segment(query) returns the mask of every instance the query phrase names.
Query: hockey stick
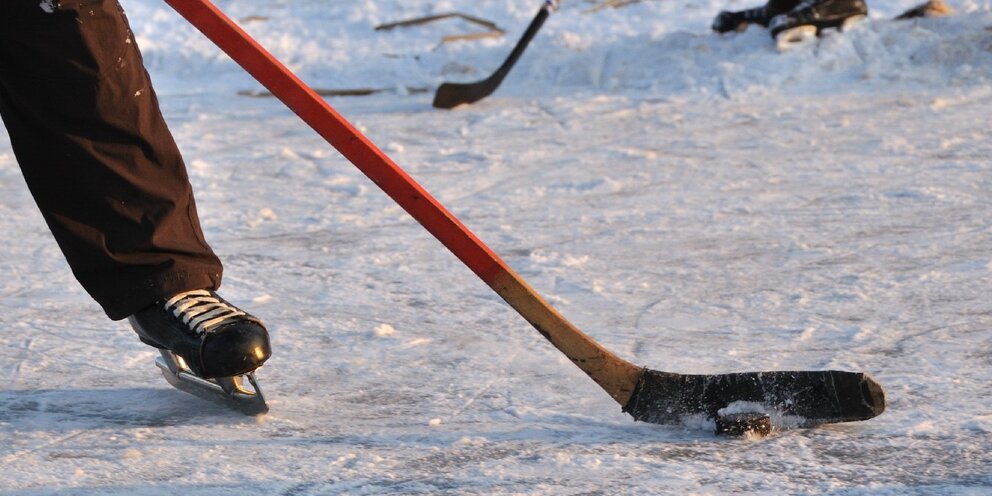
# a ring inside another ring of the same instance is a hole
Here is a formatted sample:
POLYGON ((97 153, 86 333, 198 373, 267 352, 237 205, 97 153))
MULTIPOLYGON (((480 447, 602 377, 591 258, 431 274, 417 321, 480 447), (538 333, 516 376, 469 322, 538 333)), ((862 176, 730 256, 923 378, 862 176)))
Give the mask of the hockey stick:
POLYGON ((482 99, 494 92, 523 53, 527 46, 553 10, 557 8, 558 0, 546 0, 544 4, 530 24, 506 60, 494 73, 484 80, 472 83, 443 83, 437 90, 433 103, 433 107, 448 109, 464 104, 472 103, 482 99))
POLYGON ((171 6, 258 80, 410 214, 512 307, 637 420, 659 423, 678 423, 683 416, 697 414, 716 418, 720 410, 736 402, 757 402, 772 408, 778 413, 800 417, 797 424, 806 425, 869 419, 884 411, 884 395, 879 384, 863 373, 835 371, 741 373, 717 375, 685 375, 654 371, 634 365, 604 348, 565 319, 503 261, 403 170, 319 96, 207 0, 165 0, 171 6))

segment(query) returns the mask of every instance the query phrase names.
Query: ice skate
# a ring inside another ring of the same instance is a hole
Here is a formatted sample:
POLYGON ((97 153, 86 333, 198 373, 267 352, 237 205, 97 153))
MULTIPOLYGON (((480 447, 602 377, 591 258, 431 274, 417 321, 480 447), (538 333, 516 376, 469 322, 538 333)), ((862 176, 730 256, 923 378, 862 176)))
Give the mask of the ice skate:
POLYGON ((741 11, 721 11, 714 20, 711 27, 717 33, 726 33, 731 31, 744 32, 752 23, 766 28, 770 20, 777 15, 787 12, 798 4, 800 0, 769 0, 765 5, 758 7, 741 11))
POLYGON ((209 400, 219 401, 249 415, 261 414, 269 410, 253 374, 271 354, 267 330, 259 320, 231 304, 212 291, 199 290, 181 293, 143 309, 128 318, 129 322, 141 341, 159 349, 161 354, 156 363, 169 383, 178 389, 209 400))
POLYGON ((775 39, 777 47, 781 52, 789 49, 796 44, 820 35, 824 29, 834 28, 843 31, 858 21, 866 17, 868 10, 864 0, 805 0, 787 12, 777 15, 770 20, 768 25, 771 36, 775 39))

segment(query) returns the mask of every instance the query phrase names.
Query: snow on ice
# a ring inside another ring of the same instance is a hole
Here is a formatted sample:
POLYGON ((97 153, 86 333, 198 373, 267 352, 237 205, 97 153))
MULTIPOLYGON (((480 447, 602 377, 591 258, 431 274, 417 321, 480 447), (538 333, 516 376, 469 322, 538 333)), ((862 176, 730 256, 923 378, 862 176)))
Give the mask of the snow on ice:
POLYGON ((720 9, 754 6, 741 0, 647 0, 592 12, 595 1, 562 2, 497 93, 474 105, 446 111, 431 109, 432 90, 442 82, 481 80, 502 62, 542 2, 517 0, 218 1, 219 5, 315 89, 377 89, 366 97, 328 97, 331 104, 376 142, 587 334, 628 360, 653 368, 686 373, 832 368, 869 372, 886 387, 890 407, 876 420, 811 429, 788 429, 758 441, 717 437, 706 423, 673 427, 636 423, 377 188, 273 98, 255 97, 263 89, 160 1, 123 1, 173 132, 185 155, 208 240, 226 263, 225 296, 263 318, 273 331, 274 358, 258 373, 273 411, 256 421, 170 389, 152 363, 156 352, 140 343, 124 323, 108 321, 75 283, 24 186, 7 138, 0 139, 0 222, 6 235, 0 267, 0 494, 836 494, 987 494, 992 488, 992 201, 992 28, 992 9, 987 1, 951 0, 951 17, 892 22, 913 0, 869 0, 870 20, 779 54, 762 28, 720 37, 708 29, 720 9), (378 24, 455 11, 492 20, 505 36, 441 43, 441 38, 478 29, 461 19, 375 32, 378 24))

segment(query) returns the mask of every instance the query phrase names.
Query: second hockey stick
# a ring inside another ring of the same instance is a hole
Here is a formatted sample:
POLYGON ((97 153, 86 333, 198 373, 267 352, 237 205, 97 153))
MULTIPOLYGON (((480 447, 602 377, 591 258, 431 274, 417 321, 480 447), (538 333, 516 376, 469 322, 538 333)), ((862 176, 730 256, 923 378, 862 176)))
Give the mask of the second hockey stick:
POLYGON ((496 90, 549 16, 557 7, 557 0, 546 0, 544 4, 530 24, 519 41, 503 64, 491 75, 486 79, 471 83, 455 83, 445 82, 438 87, 433 103, 436 108, 450 109, 459 105, 473 103, 490 95, 496 90))

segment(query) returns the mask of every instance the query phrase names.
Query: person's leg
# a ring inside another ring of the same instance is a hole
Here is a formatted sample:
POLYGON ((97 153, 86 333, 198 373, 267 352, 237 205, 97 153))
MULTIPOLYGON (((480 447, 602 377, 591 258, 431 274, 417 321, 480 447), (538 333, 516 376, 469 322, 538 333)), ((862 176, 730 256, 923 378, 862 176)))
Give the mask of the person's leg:
POLYGON ((0 19, 0 112, 9 132, 13 149, 31 191, 76 278, 112 319, 122 319, 157 301, 186 290, 218 288, 223 266, 204 240, 183 161, 158 107, 158 102, 123 13, 115 0, 13 0, 4 2, 0 19))
POLYGON ((193 373, 205 378, 239 376, 257 369, 271 354, 267 330, 263 323, 214 293, 221 280, 222 265, 204 240, 183 161, 162 116, 156 98, 124 14, 116 0, 9 0, 0 7, 0 113, 10 134, 13 149, 31 191, 77 279, 112 319, 127 318, 142 342, 180 356, 193 373))

